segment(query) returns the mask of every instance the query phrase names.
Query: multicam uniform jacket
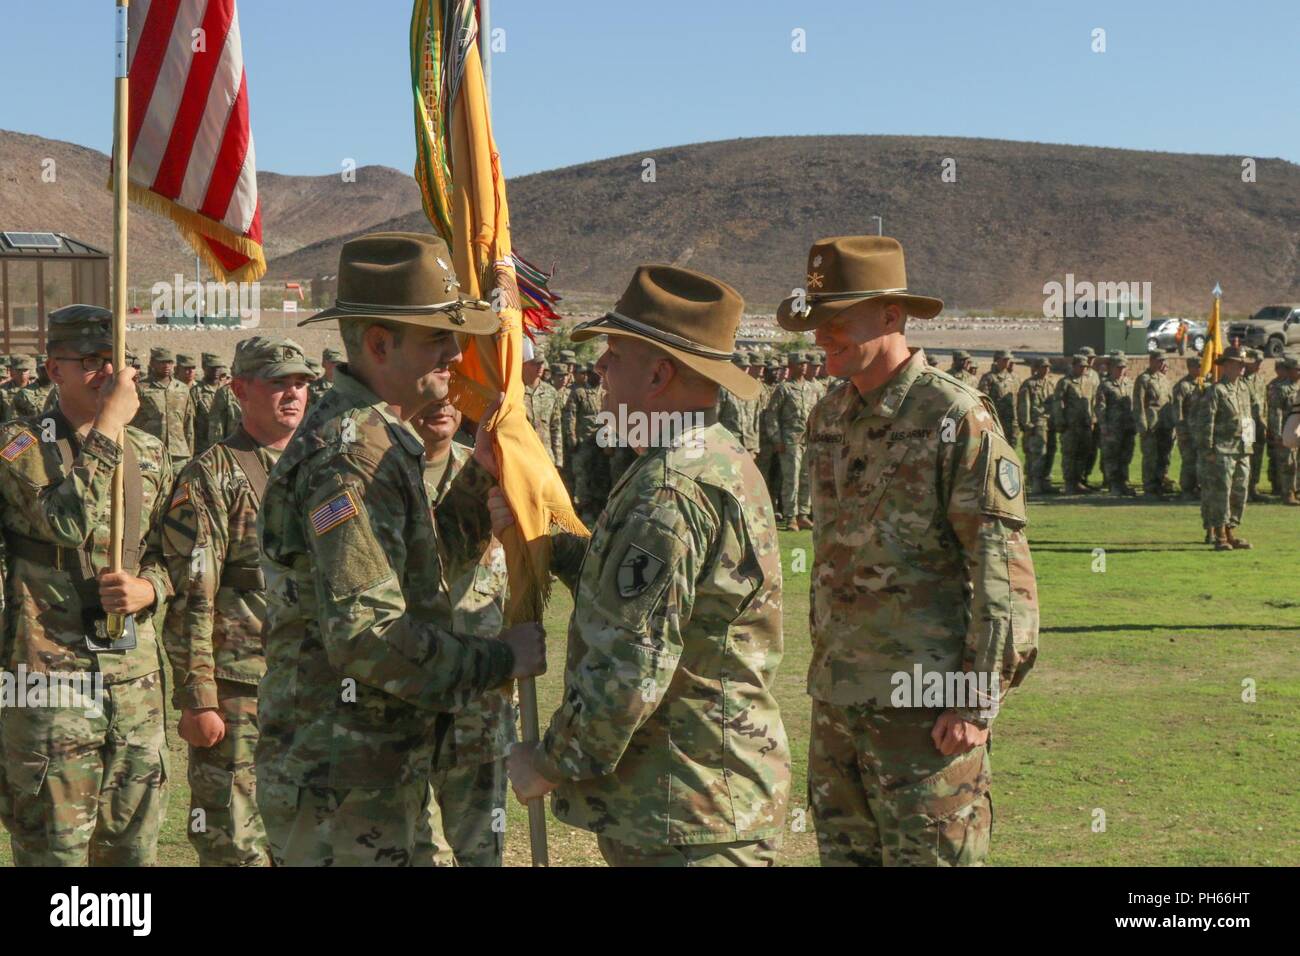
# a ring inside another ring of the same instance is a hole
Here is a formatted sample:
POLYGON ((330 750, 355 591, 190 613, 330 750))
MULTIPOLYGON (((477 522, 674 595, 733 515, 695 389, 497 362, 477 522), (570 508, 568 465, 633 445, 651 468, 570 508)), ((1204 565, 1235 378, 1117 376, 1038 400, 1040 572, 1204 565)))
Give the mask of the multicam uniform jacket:
POLYGON ((436 625, 444 577, 455 580, 485 549, 491 528, 485 502, 491 479, 476 464, 465 467, 445 491, 441 508, 433 518, 423 478, 424 444, 414 431, 340 364, 331 390, 312 406, 272 472, 259 519, 268 606, 266 633, 267 672, 259 690, 262 737, 257 753, 259 779, 297 787, 392 788, 423 779, 429 772, 437 712, 453 712, 509 678, 514 655, 504 642, 454 634, 436 625), (444 568, 440 551, 464 563, 444 568))
MULTIPOLYGON (((434 763, 435 770, 477 765, 505 757, 517 737, 513 682, 485 691, 483 696, 467 704, 454 717, 450 731, 441 742, 434 763)), ((505 553, 500 543, 492 538, 482 557, 455 580, 444 583, 447 605, 438 623, 455 633, 495 639, 505 625, 505 604, 508 586, 505 553)), ((472 449, 453 442, 447 467, 436 487, 426 481, 426 487, 436 512, 446 490, 471 459, 472 449)), ((449 567, 452 563, 450 555, 443 555, 449 567)))
POLYGON ((174 673, 173 705, 197 709, 218 707, 217 680, 257 687, 266 670, 262 633, 266 615, 266 596, 257 531, 259 499, 235 452, 255 456, 263 476, 272 469, 280 452, 257 445, 242 429, 225 441, 211 447, 187 465, 177 480, 163 523, 163 544, 175 592, 164 623, 163 640, 174 673))
POLYGON ((132 425, 158 438, 171 458, 185 460, 192 456, 195 445, 195 410, 189 387, 175 379, 161 380, 150 377, 138 382, 140 406, 132 425))
MULTIPOLYGON (((935 672, 982 672, 995 675, 1002 695, 1022 680, 1036 658, 1039 618, 1035 574, 1025 533, 1025 500, 1019 459, 1002 435, 994 407, 973 388, 928 365, 918 348, 908 363, 880 389, 863 397, 851 382, 840 383, 816 409, 809 426, 815 549, 810 611, 813 649, 807 688, 814 699, 837 705, 889 706, 895 673, 911 674, 916 665, 935 672)), ((963 717, 979 717, 978 708, 958 708, 963 717)))
POLYGON ((19 419, 0 430, 0 516, 5 538, 8 618, 11 642, 3 665, 12 669, 21 664, 32 673, 99 671, 108 685, 155 674, 161 667, 152 617, 173 594, 163 561, 160 535, 161 517, 172 482, 171 462, 156 438, 128 426, 129 458, 138 464, 139 484, 128 475, 127 494, 139 500, 127 503, 127 515, 137 513, 137 539, 126 547, 125 566, 153 585, 157 604, 136 614, 137 647, 129 651, 97 654, 86 647, 87 617, 99 607, 94 575, 108 566, 111 475, 126 452, 122 446, 94 430, 79 438, 58 409, 38 418, 19 419))
POLYGON ((554 569, 575 592, 562 703, 546 730, 536 768, 549 779, 563 781, 554 794, 553 811, 559 819, 623 843, 638 845, 718 843, 766 839, 782 831, 789 793, 790 753, 772 685, 782 655, 781 568, 771 500, 751 456, 725 427, 715 422, 687 432, 678 447, 651 449, 627 470, 598 520, 584 555, 582 539, 557 536, 554 569))

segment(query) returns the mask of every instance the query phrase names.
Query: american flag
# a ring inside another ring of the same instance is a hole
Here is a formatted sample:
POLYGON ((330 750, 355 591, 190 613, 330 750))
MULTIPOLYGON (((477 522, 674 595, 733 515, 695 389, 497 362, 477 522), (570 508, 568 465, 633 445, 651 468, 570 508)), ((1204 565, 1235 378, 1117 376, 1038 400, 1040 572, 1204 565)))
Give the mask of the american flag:
POLYGON ((249 122, 248 93, 235 0, 133 0, 129 8, 129 88, 128 173, 130 198, 170 218, 218 277, 238 281, 255 281, 265 272, 260 205, 256 180, 254 147, 249 122))
POLYGON ((346 521, 357 516, 358 510, 350 493, 343 492, 319 506, 310 513, 310 520, 316 535, 320 535, 346 521))

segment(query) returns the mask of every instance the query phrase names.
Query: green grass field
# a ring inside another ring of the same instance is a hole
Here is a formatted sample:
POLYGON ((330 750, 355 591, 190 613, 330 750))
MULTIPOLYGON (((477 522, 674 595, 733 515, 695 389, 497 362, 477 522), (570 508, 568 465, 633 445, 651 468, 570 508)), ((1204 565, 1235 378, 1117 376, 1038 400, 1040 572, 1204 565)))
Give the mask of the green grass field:
MULTIPOLYGON (((996 721, 993 753, 995 821, 991 862, 1000 865, 1300 865, 1300 789, 1294 770, 1300 742, 1300 598, 1292 576, 1300 565, 1300 510, 1273 504, 1248 505, 1242 532, 1255 549, 1218 554, 1203 545, 1197 505, 1097 497, 1031 502, 1029 533, 1038 575, 1042 625, 1039 663, 996 721), (1243 702, 1243 681, 1253 681, 1256 700, 1243 702), (1094 571, 1097 548, 1105 549, 1105 572, 1094 571), (1097 810, 1105 812, 1105 830, 1094 832, 1097 810)), ((803 688, 810 647, 807 630, 808 574, 790 571, 797 548, 811 549, 811 533, 784 533, 786 653, 775 687, 793 749, 792 807, 804 807, 810 701, 803 688)), ((184 747, 172 734, 173 772, 169 811, 160 846, 160 862, 184 866, 196 861, 183 833, 188 803, 184 747)), ((559 586, 546 616, 552 671, 538 681, 543 727, 560 695, 570 596, 559 586)), ((549 821, 552 865, 599 864, 594 837, 549 821)), ((511 796, 507 836, 507 864, 527 865, 529 857, 526 816, 511 796)), ((816 865, 814 835, 791 832, 785 840, 784 864, 816 865)), ((0 841, 0 862, 9 862, 8 841, 0 841)))

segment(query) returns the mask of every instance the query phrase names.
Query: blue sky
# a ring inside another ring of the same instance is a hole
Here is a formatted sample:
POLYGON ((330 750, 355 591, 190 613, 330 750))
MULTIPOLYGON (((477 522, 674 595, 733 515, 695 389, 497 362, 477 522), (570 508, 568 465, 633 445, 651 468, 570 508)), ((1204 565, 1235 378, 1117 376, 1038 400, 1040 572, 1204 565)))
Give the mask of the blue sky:
MULTIPOLYGON (((493 58, 494 122, 506 172, 516 175, 665 146, 757 135, 870 133, 983 137, 1300 160, 1300 2, 1265 0, 1247 5, 1201 0, 1127 0, 1120 2, 921 0, 493 0, 493 26, 505 29, 506 51, 493 58), (791 51, 794 29, 806 31, 806 53, 791 51), (1092 52, 1095 28, 1105 29, 1106 52, 1092 52)), ((239 8, 259 169, 300 174, 337 172, 344 157, 410 171, 414 159, 407 47, 410 0, 240 0, 239 8)), ((0 126, 108 150, 112 99, 112 0, 1 0, 0 60, 6 67, 0 126)))

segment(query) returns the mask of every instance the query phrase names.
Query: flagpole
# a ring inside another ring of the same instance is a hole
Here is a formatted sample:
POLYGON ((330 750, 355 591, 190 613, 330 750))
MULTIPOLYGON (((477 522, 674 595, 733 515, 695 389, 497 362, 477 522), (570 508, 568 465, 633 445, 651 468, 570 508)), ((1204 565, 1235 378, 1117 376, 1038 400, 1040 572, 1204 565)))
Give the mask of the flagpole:
MULTIPOLYGON (((517 680, 522 728, 522 743, 529 744, 537 742, 540 738, 540 723, 535 678, 525 677, 517 680)), ((531 851, 533 866, 549 866, 546 823, 546 810, 543 798, 535 798, 527 802, 531 851)), ((490 119, 491 113, 491 85, 490 12, 491 0, 478 0, 479 24, 478 38, 480 58, 487 101, 486 107, 490 119)))
MULTIPOLYGON (((119 374, 126 364, 125 343, 127 299, 128 209, 128 124, 129 102, 128 53, 128 16, 129 0, 116 0, 114 162, 113 167, 114 219, 113 290, 113 366, 115 374, 119 374)), ((124 533, 124 464, 120 461, 113 472, 110 527, 109 570, 121 571, 124 533)), ((109 614, 108 622, 110 637, 119 637, 124 626, 124 616, 109 614)), ((124 430, 120 435, 110 436, 125 445, 126 437, 124 430)))

